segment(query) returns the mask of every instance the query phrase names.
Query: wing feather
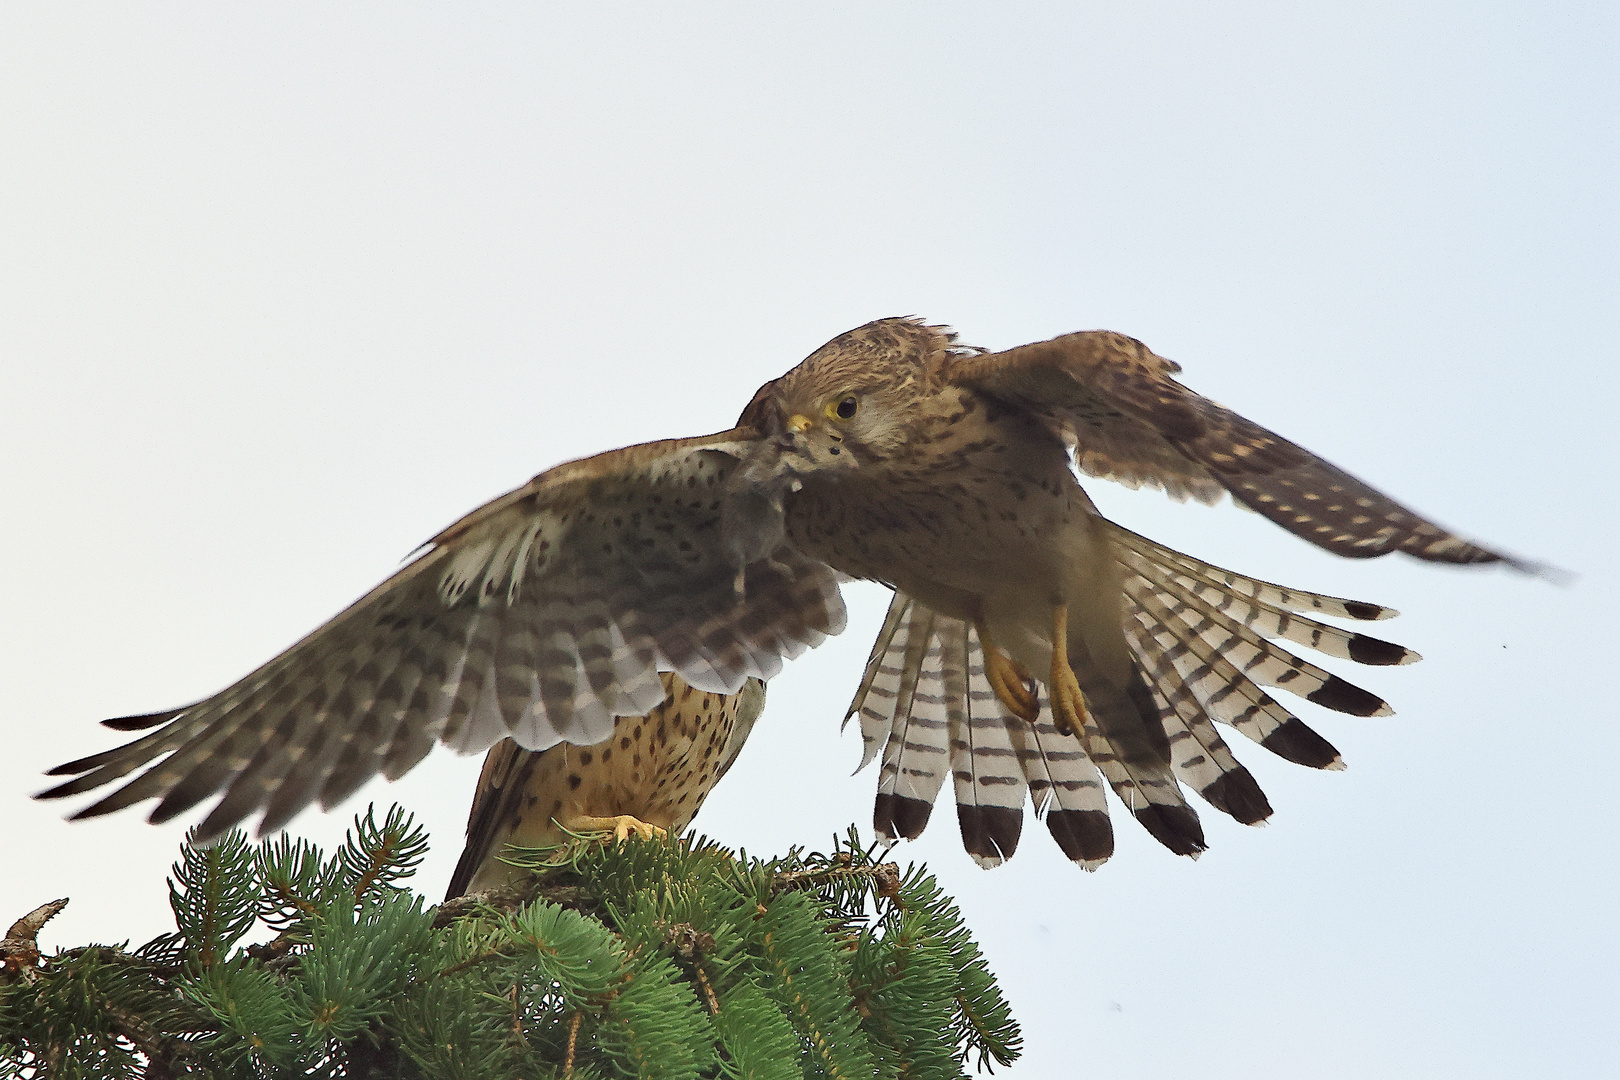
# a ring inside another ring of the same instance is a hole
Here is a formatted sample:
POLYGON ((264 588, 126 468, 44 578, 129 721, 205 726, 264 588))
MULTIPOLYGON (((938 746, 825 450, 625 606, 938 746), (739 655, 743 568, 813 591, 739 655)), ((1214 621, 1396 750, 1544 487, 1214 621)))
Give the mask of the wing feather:
POLYGON ((1542 568, 1479 546, 1437 525, 1304 448, 1186 388, 1173 378, 1180 366, 1156 355, 1138 340, 1103 330, 1070 334, 996 353, 954 356, 942 367, 943 378, 1021 407, 1056 429, 1072 446, 1081 471, 1130 485, 1156 485, 1175 497, 1215 502, 1223 491, 1298 536, 1345 557, 1372 557, 1399 550, 1425 560, 1457 563, 1506 562, 1528 572, 1542 568))

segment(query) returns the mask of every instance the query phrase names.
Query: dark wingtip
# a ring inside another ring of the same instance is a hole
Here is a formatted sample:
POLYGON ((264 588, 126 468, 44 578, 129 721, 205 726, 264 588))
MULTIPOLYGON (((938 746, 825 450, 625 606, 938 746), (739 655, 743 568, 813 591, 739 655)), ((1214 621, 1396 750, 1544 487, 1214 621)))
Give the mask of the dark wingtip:
POLYGON ((1351 659, 1362 664, 1372 666, 1393 666, 1412 662, 1420 657, 1415 652, 1403 646, 1365 635, 1355 634, 1349 638, 1348 649, 1351 659))
MULTIPOLYGON (((43 775, 52 776, 76 776, 94 767, 95 756, 78 759, 56 766, 46 771, 43 775)), ((35 798, 60 797, 56 794, 41 793, 35 798)), ((57 792, 61 789, 51 789, 51 792, 57 792)))
POLYGON ((1504 556, 1503 561, 1516 570, 1527 575, 1537 577, 1557 587, 1566 588, 1572 586, 1579 577, 1575 572, 1532 560, 1504 556))
POLYGON ((959 803, 957 809, 964 849, 983 867, 997 866, 1014 855, 1020 838, 1023 815, 1022 808, 964 805, 959 803))
MULTIPOLYGON (((194 847, 207 847, 217 842, 237 825, 222 828, 209 827, 208 823, 204 822, 190 830, 187 842, 194 847)), ((255 840, 263 840, 266 835, 262 831, 253 836, 255 840)))
MULTIPOLYGON (((74 781, 69 781, 35 793, 31 797, 36 800, 52 800, 66 797, 75 793, 73 789, 74 781)), ((64 766, 60 766, 45 775, 63 775, 64 766)))
MULTIPOLYGON (((43 800, 69 797, 93 790, 108 782, 107 778, 94 773, 86 773, 44 791, 36 793, 33 798, 43 800)), ((63 770, 67 770, 70 766, 62 766, 46 775, 61 775, 63 770)), ((74 766, 79 763, 69 763, 74 766)))
POLYGON ((1359 716, 1387 715, 1390 711, 1388 705, 1379 697, 1336 676, 1332 676, 1317 689, 1305 696, 1307 700, 1333 710, 1359 716))
POLYGON ((1208 848, 1195 810, 1183 805, 1146 804, 1135 809, 1135 816, 1154 838, 1175 854, 1195 857, 1208 848))
POLYGON ((1095 810, 1068 810, 1050 809, 1045 816, 1047 828, 1067 858, 1083 865, 1095 865, 1107 860, 1114 852, 1114 838, 1110 820, 1107 812, 1095 810))
MULTIPOLYGON (((122 804, 113 804, 110 797, 101 800, 92 805, 77 811, 68 816, 67 820, 77 821, 102 816, 122 808, 122 804)), ((53 795, 49 797, 57 797, 53 795)))
POLYGON ((1297 718, 1290 718, 1263 740, 1261 745, 1284 759, 1313 768, 1324 769, 1343 767, 1336 749, 1321 736, 1297 718))
POLYGON ((933 806, 930 802, 881 792, 876 798, 874 810, 874 827, 881 835, 915 840, 923 831, 929 819, 933 806))
POLYGON ((1247 769, 1240 766, 1235 770, 1224 774, 1215 781, 1201 790, 1200 794, 1212 806, 1243 824, 1256 824, 1270 817, 1273 811, 1264 793, 1247 769))
POLYGON ((1540 578, 1560 587, 1566 587, 1574 582, 1577 574, 1541 561, 1522 557, 1453 538, 1455 542, 1442 544, 1430 550, 1403 545, 1403 549, 1415 557, 1427 561, 1465 565, 1488 565, 1500 563, 1522 574, 1540 578))
POLYGON ((185 708, 147 714, 108 719, 101 721, 102 726, 119 731, 131 731, 142 730, 158 726, 178 716, 185 708))

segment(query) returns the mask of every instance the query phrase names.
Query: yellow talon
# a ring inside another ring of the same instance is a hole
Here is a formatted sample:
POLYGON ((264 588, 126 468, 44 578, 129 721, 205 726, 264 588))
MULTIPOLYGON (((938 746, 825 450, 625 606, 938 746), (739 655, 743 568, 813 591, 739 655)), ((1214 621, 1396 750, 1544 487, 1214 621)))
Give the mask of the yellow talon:
POLYGON ((983 623, 979 622, 976 627, 984 658, 986 676, 1000 701, 1015 715, 1027 722, 1033 722, 1039 717, 1039 698, 1031 688, 1029 674, 1018 662, 997 648, 983 623))
POLYGON ((1055 605, 1053 611, 1052 661, 1048 691, 1054 723, 1060 732, 1078 734, 1090 718, 1080 686, 1067 657, 1067 605, 1055 605))

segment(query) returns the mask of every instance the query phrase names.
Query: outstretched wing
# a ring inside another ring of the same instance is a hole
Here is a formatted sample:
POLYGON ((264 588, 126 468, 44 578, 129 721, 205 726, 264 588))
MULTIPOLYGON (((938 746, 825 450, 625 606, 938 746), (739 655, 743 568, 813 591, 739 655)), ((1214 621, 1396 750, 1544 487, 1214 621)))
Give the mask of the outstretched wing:
POLYGON ((480 751, 506 735, 535 751, 562 742, 591 745, 610 734, 614 715, 644 715, 665 698, 657 671, 673 670, 698 689, 735 694, 749 676, 768 680, 788 658, 842 630, 844 613, 834 572, 783 544, 768 518, 770 500, 745 484, 730 483, 740 458, 759 445, 753 431, 745 428, 700 438, 643 444, 562 465, 475 511, 433 539, 420 557, 299 643, 223 692, 179 710, 106 722, 117 730, 157 729, 128 745, 52 769, 77 778, 40 794, 41 799, 72 795, 103 786, 161 757, 156 765, 76 816, 105 814, 150 797, 161 798, 150 819, 164 822, 223 789, 223 796, 200 827, 205 840, 262 809, 261 832, 273 831, 316 798, 330 808, 378 772, 397 779, 440 741, 464 752, 480 751))
POLYGON ((1172 376, 1181 369, 1132 338, 1103 330, 1070 334, 996 353, 956 356, 940 372, 946 382, 968 387, 1027 411, 1050 423, 1073 447, 1081 471, 1127 484, 1159 486, 1174 497, 1213 502, 1224 492, 1298 536, 1345 557, 1372 557, 1399 550, 1426 560, 1457 563, 1507 562, 1527 571, 1539 568, 1477 545, 1442 528, 1309 451, 1181 385, 1172 376))

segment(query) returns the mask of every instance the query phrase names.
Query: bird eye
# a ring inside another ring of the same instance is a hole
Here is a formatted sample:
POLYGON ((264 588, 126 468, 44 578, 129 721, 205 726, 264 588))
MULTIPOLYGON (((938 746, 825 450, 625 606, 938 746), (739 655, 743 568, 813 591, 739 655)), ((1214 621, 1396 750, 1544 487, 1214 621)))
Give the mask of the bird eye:
POLYGON ((855 416, 858 406, 858 402, 856 396, 850 395, 840 400, 831 410, 838 418, 847 420, 855 416))

